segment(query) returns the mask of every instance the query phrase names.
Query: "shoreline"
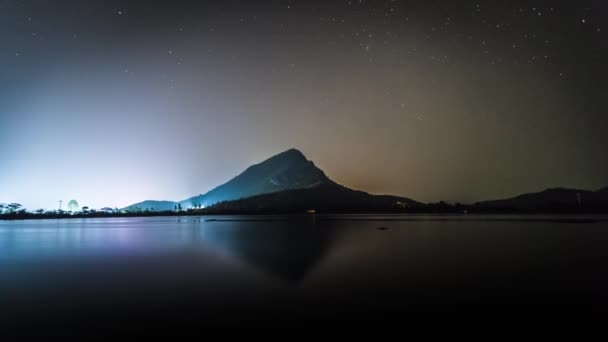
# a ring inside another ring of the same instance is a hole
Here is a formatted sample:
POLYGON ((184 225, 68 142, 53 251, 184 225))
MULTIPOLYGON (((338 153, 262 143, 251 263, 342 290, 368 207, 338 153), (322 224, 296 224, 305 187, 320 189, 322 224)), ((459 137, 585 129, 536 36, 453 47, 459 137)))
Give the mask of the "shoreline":
MULTIPOLYGON (((196 212, 153 212, 155 213, 87 214, 77 214, 73 215, 65 214, 60 215, 30 214, 0 215, 0 221, 22 221, 91 219, 108 218, 136 218, 159 217, 197 217, 226 216, 247 217, 278 216, 296 218, 310 218, 328 221, 375 221, 379 222, 420 221, 468 221, 472 222, 493 221, 518 222, 538 221, 555 222, 590 223, 608 221, 608 213, 604 212, 470 212, 466 213, 448 212, 325 212, 313 213, 291 212, 210 212, 206 213, 196 212), (358 218, 349 216, 393 216, 381 218, 358 218), (525 216, 518 218, 502 218, 499 216, 516 216, 514 215, 525 216), (423 218, 416 218, 416 216, 426 216, 423 218), (329 217, 341 215, 345 217, 329 217)), ((247 219, 206 219, 205 222, 252 221, 247 219)))

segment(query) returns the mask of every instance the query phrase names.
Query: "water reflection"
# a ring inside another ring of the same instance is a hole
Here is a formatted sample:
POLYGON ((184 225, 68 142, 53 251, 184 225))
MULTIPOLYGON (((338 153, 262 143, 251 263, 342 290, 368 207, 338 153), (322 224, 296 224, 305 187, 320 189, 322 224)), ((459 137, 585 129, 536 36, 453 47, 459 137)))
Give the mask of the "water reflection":
POLYGON ((207 313, 213 316, 221 311, 231 318, 237 311, 245 316, 257 313, 261 306, 270 312, 310 312, 334 317, 336 313, 364 314, 371 312, 429 313, 470 311, 537 316, 587 312, 608 307, 605 292, 608 281, 605 270, 608 265, 608 233, 606 220, 536 219, 521 217, 463 219, 459 218, 414 216, 400 218, 376 216, 300 217, 258 216, 250 219, 226 217, 205 218, 189 217, 0 222, 0 305, 14 315, 14 310, 31 310, 27 314, 40 313, 40 303, 47 303, 42 318, 61 309, 68 313, 81 310, 98 312, 102 307, 110 311, 131 309, 138 313, 159 311, 207 313))
POLYGON ((319 226, 308 218, 279 219, 275 218, 259 218, 235 221, 224 217, 207 220, 195 217, 179 218, 60 220, 12 222, 0 222, 0 245, 2 249, 0 261, 16 263, 26 260, 49 257, 61 257, 76 260, 86 255, 96 257, 135 254, 153 255, 164 251, 178 254, 187 251, 215 251, 215 257, 220 259, 228 255, 238 258, 241 262, 273 277, 277 277, 291 283, 297 283, 324 257, 335 234, 330 225, 319 226))
POLYGON ((245 262, 263 271, 293 283, 300 281, 320 262, 328 252, 332 240, 335 236, 334 230, 327 226, 322 226, 296 220, 288 222, 278 222, 274 221, 262 222, 251 221, 229 222, 208 222, 201 230, 202 239, 213 246, 228 250, 237 255, 245 262))

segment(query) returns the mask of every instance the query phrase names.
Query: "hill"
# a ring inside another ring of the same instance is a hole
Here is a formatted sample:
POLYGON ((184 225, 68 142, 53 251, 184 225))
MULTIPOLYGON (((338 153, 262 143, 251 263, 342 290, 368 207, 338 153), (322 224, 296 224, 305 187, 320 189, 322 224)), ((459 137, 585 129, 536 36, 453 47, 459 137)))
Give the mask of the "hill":
POLYGON ((575 212, 579 211, 586 212, 608 212, 608 188, 604 188, 596 191, 562 188, 552 188, 540 192, 523 194, 512 198, 479 202, 474 204, 476 209, 484 211, 528 212, 575 212))
POLYGON ((413 211, 423 208, 423 204, 407 198, 387 195, 374 195, 350 189, 334 183, 328 183, 311 188, 290 190, 261 195, 238 200, 222 202, 206 209, 204 213, 222 213, 226 214, 233 213, 303 213, 307 211, 313 211, 321 213, 345 213, 382 212, 401 211, 409 209, 413 211))
MULTIPOLYGON (((362 210, 378 208, 388 208, 392 205, 403 205, 417 202, 404 198, 392 196, 375 196, 346 188, 334 182, 320 169, 311 161, 306 158, 303 153, 296 149, 289 149, 247 169, 237 176, 225 183, 200 196, 195 196, 179 202, 165 201, 144 201, 122 209, 128 211, 164 211, 173 210, 178 205, 185 210, 195 208, 205 208, 224 202, 239 200, 248 206, 253 200, 275 201, 270 198, 278 198, 281 203, 276 203, 285 211, 294 211, 304 208, 310 208, 312 204, 316 202, 327 208, 358 208, 362 210), (258 198, 257 196, 276 193, 276 196, 258 198), (304 190, 313 189, 315 191, 288 192, 292 190, 304 190), (296 195, 305 197, 295 199, 296 195), (344 204, 338 206, 339 201, 344 204), (403 204, 394 204, 401 201, 403 204)), ((268 209, 272 208, 271 202, 265 202, 268 209)))
POLYGON ((223 201, 239 199, 264 194, 293 189, 309 188, 332 182, 329 178, 297 149, 291 149, 272 157, 258 164, 249 167, 244 172, 225 183, 200 196, 196 196, 180 202, 183 208, 201 207, 207 207, 223 201))

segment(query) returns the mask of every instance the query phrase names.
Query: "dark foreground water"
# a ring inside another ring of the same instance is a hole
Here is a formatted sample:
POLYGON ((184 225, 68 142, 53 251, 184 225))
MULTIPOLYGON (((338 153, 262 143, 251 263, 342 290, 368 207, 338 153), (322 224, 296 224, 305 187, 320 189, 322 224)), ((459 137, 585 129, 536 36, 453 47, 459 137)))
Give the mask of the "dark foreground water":
POLYGON ((409 318, 440 319, 524 319, 601 318, 608 314, 608 223, 601 217, 475 216, 285 216, 86 219, 9 222, 0 220, 0 322, 55 322, 152 320, 157 322, 189 320, 237 321, 245 319, 334 320, 339 319, 392 320, 409 318))

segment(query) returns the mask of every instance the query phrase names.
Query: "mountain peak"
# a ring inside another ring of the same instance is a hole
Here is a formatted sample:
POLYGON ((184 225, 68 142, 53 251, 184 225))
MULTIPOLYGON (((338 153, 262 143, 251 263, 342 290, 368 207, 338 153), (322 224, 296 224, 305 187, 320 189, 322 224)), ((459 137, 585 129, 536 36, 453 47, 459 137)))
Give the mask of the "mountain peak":
POLYGON ((214 189, 203 195, 194 197, 181 202, 184 208, 200 205, 209 206, 222 201, 233 200, 264 194, 293 189, 310 188, 333 182, 298 149, 291 148, 250 167, 243 172, 226 183, 214 189))
POLYGON ((306 156, 299 150, 295 148, 291 148, 274 156, 269 158, 268 160, 275 159, 283 159, 285 158, 290 159, 303 160, 307 160, 306 156))
POLYGON ((300 151, 292 147, 291 149, 284 151, 266 159, 259 163, 253 165, 249 167, 246 171, 247 172, 248 170, 265 169, 270 172, 276 172, 276 171, 292 167, 292 166, 297 165, 314 164, 306 158, 306 156, 300 151))

